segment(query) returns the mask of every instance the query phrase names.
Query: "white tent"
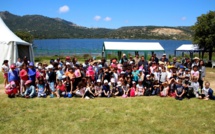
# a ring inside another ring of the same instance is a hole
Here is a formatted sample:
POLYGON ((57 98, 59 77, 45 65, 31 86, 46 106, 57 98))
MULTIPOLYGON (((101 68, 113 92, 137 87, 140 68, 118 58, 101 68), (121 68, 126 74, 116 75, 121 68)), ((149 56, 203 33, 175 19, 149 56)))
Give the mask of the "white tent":
POLYGON ((16 62, 18 58, 22 58, 21 59, 25 56, 27 56, 28 57, 30 61, 34 61, 34 56, 32 44, 29 43, 24 41, 14 34, 6 25, 0 17, 0 67, 1 67, 4 60, 9 60, 9 65, 16 62))
POLYGON ((120 52, 118 51, 122 52, 120 51, 127 52, 131 51, 138 52, 151 52, 160 51, 164 52, 165 51, 164 49, 159 42, 104 42, 103 47, 102 55, 106 57, 106 53, 110 51, 115 51, 120 52))
POLYGON ((176 51, 180 51, 193 52, 198 52, 203 50, 201 49, 199 49, 198 45, 194 44, 182 44, 181 46, 176 49, 176 51))

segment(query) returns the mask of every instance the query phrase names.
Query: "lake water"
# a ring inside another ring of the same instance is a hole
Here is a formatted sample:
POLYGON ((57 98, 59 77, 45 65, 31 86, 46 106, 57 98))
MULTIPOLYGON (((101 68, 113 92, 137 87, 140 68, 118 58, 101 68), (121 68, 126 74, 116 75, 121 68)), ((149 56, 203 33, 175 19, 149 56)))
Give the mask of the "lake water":
MULTIPOLYGON (((177 40, 148 40, 140 39, 142 40, 138 40, 114 39, 45 39, 43 40, 34 40, 33 43, 35 47, 34 49, 35 53, 35 56, 45 56, 50 55, 48 56, 61 55, 69 55, 86 54, 97 55, 101 55, 103 43, 105 41, 124 42, 159 42, 163 47, 164 48, 167 55, 172 55, 174 54, 174 50, 178 48, 180 45, 185 44, 190 44, 193 42, 185 40, 181 41, 177 40)), ((161 55, 161 53, 159 53, 155 52, 159 55, 161 55)))

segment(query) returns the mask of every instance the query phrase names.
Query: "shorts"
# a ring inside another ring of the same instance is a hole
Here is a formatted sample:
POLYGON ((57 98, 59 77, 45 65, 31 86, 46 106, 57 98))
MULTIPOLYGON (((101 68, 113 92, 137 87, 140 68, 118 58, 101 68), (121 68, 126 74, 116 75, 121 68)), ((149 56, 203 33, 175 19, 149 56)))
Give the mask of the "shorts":
POLYGON ((8 73, 4 73, 3 76, 4 78, 8 78, 8 73))
POLYGON ((49 85, 50 90, 53 92, 57 91, 56 90, 55 87, 55 83, 54 82, 50 82, 49 85))

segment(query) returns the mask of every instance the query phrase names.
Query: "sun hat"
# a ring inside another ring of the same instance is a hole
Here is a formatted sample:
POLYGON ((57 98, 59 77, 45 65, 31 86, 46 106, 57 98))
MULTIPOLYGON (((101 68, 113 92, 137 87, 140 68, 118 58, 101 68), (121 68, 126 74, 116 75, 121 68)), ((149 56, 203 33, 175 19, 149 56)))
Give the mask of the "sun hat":
POLYGON ((104 83, 108 83, 108 79, 107 81, 105 78, 104 83))
POLYGON ((11 69, 15 69, 16 67, 13 63, 10 67, 11 69))
POLYGON ((30 80, 27 80, 25 83, 25 85, 29 84, 33 81, 30 80))
POLYGON ((48 65, 47 69, 53 69, 53 65, 48 65))
POLYGON ((194 57, 193 60, 201 60, 197 57, 194 57))
POLYGON ((126 56, 125 52, 123 55, 124 56, 126 56))
POLYGON ((136 84, 136 82, 134 81, 132 81, 132 84, 136 84))
POLYGON ((165 63, 161 61, 159 61, 160 66, 161 65, 164 65, 165 63))
POLYGON ((149 73, 148 75, 147 73, 146 77, 150 77, 149 73))

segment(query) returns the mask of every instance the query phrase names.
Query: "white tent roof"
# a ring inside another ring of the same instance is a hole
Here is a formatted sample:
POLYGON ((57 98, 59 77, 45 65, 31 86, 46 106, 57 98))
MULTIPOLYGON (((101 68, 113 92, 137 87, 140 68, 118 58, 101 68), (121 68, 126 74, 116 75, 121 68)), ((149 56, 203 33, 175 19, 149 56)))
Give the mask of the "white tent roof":
POLYGON ((1 17, 0 18, 0 42, 5 43, 3 44, 7 44, 11 41, 13 41, 24 44, 30 44, 26 42, 21 39, 12 32, 6 25, 3 21, 1 17))
POLYGON ((198 45, 194 44, 184 44, 182 45, 175 50, 178 51, 201 51, 201 49, 199 49, 198 45))
POLYGON ((164 51, 164 48, 159 44, 161 43, 155 42, 104 42, 103 50, 112 51, 110 50, 118 51, 116 50, 124 51, 122 50, 127 51, 164 51))

